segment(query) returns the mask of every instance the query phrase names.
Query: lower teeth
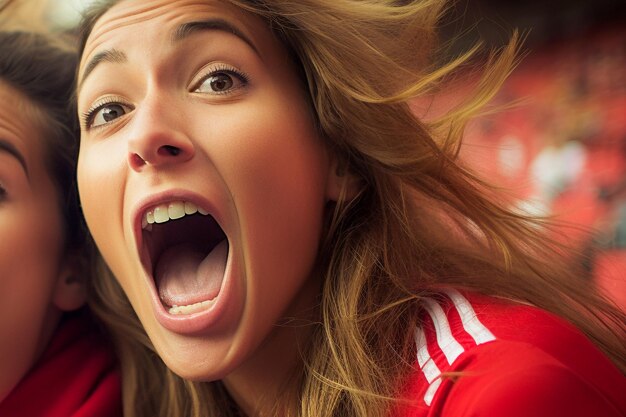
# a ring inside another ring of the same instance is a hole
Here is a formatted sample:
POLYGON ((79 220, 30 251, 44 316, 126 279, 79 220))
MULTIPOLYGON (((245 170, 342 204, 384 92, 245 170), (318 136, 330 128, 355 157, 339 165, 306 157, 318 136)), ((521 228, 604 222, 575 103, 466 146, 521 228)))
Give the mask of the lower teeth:
POLYGON ((213 300, 207 300, 189 305, 179 306, 175 305, 169 308, 168 312, 173 315, 177 315, 190 314, 201 310, 210 305, 213 300))

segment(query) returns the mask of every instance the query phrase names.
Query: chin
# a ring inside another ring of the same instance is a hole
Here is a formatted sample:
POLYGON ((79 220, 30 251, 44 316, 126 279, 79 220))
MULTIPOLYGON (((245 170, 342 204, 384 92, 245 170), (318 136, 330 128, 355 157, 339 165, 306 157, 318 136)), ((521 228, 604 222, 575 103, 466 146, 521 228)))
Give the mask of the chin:
POLYGON ((171 371, 183 379, 195 382, 209 382, 221 380, 227 377, 236 367, 230 366, 222 361, 206 360, 211 355, 208 350, 203 356, 204 362, 195 357, 190 357, 186 358, 179 355, 175 358, 163 358, 166 365, 171 371))
POLYGON ((186 380, 195 381, 209 382, 223 379, 240 366, 246 358, 246 350, 238 349, 233 336, 227 335, 217 340, 207 336, 182 336, 165 331, 166 336, 160 330, 156 339, 150 335, 158 354, 169 369, 177 375, 186 380))

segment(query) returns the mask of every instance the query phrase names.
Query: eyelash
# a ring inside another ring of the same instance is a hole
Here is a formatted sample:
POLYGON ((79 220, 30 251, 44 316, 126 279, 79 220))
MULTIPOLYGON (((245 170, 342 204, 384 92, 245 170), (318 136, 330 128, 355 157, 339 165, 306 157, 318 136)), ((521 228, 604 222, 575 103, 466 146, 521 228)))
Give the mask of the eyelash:
POLYGON ((113 96, 109 96, 95 103, 86 111, 81 114, 81 122, 83 126, 87 129, 92 127, 93 120, 97 112, 104 107, 111 104, 117 104, 128 107, 133 107, 129 105, 124 103, 120 98, 113 96))
MULTIPOLYGON (((191 90, 194 91, 198 89, 207 79, 216 74, 220 73, 224 73, 236 77, 243 84, 242 88, 248 85, 250 81, 250 77, 246 73, 235 68, 229 65, 222 63, 218 63, 207 71, 193 86, 191 90)), ((214 94, 223 95, 228 95, 232 90, 225 92, 217 92, 214 94)))

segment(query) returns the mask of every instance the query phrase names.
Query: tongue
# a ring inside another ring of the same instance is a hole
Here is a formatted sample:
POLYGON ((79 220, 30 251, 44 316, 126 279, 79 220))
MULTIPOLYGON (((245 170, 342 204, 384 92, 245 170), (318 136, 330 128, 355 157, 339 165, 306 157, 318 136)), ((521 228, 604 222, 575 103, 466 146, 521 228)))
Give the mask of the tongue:
POLYGON ((208 255, 193 245, 184 243, 169 248, 161 255, 155 268, 155 279, 160 298, 168 306, 178 306, 189 305, 208 300, 214 299, 219 293, 224 275, 228 251, 228 244, 225 238, 208 255))

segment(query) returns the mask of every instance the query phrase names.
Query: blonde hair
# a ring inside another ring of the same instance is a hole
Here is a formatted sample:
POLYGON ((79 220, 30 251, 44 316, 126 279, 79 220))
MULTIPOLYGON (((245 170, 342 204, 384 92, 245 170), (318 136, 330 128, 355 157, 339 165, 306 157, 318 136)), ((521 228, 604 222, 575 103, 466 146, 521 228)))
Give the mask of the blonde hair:
MULTIPOLYGON (((461 136, 467 122, 493 97, 516 63, 519 41, 515 33, 507 47, 488 55, 475 89, 462 103, 435 120, 421 121, 409 107, 408 100, 436 92, 476 55, 477 47, 443 64, 438 64, 436 27, 445 9, 445 1, 349 0, 227 0, 231 3, 263 18, 289 50, 306 83, 321 136, 344 163, 343 171, 360 179, 361 192, 355 199, 338 203, 329 221, 319 257, 324 275, 320 321, 306 350, 302 352, 304 367, 295 377, 299 409, 276 413, 306 417, 331 416, 385 416, 396 399, 403 379, 413 368, 414 348, 411 329, 418 323, 422 297, 438 294, 444 287, 455 287, 532 304, 557 314, 576 325, 625 372, 626 317, 586 282, 580 270, 571 269, 571 252, 547 238, 552 223, 517 213, 497 202, 492 189, 458 161, 461 136)), ((192 383, 175 376, 159 359, 119 285, 110 277, 99 281, 93 308, 110 327, 118 346, 124 377, 125 412, 127 416, 238 416, 238 410, 220 382, 192 383)), ((83 28, 83 46, 93 24, 107 8, 101 7, 87 16, 83 28)))

